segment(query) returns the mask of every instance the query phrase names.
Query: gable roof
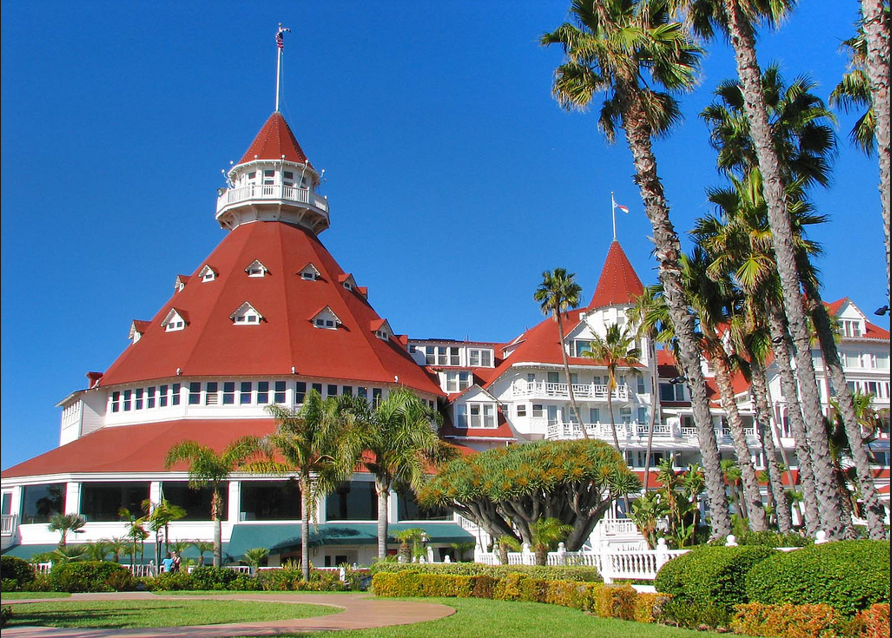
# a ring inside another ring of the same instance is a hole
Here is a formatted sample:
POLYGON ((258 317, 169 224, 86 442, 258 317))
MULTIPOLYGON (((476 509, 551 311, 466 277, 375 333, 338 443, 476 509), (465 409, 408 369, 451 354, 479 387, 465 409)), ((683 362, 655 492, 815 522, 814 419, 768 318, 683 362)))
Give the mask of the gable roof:
POLYGON ((102 382, 104 386, 171 377, 179 367, 183 376, 252 376, 291 375, 292 366, 300 376, 385 384, 398 383, 427 394, 444 395, 437 384, 397 342, 380 340, 368 327, 380 318, 367 301, 337 283, 345 273, 311 231, 284 223, 259 221, 240 225, 225 237, 204 263, 213 263, 219 272, 215 285, 188 286, 166 302, 140 340, 127 348, 106 372, 102 382), (263 308, 264 322, 253 330, 235 329, 229 315, 247 301, 255 308, 263 308), (317 330, 308 319, 327 306, 341 320, 344 330, 317 330), (244 264, 258 258, 273 272, 284 273, 281 277, 245 278, 244 264), (175 302, 177 311, 190 323, 187 330, 165 332, 160 323, 173 309, 175 302), (309 286, 298 273, 311 261, 323 276, 309 286))
POLYGON ((626 305, 634 303, 634 298, 643 294, 644 288, 638 276, 620 245, 615 239, 611 244, 593 296, 588 308, 593 309, 616 305, 626 305))
POLYGON ((283 158, 287 161, 303 164, 307 164, 312 167, 289 126, 280 112, 274 112, 268 119, 259 132, 238 164, 259 160, 279 160, 283 158))

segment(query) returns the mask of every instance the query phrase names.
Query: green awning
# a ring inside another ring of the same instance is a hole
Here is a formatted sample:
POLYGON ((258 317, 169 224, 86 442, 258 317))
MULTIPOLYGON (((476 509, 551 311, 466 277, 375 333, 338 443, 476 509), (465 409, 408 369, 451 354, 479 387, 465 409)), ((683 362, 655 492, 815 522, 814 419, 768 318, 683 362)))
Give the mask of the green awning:
MULTIPOLYGON (((242 523, 234 525, 230 540, 224 547, 224 554, 233 561, 238 560, 248 549, 262 547, 267 548, 272 555, 299 548, 301 544, 300 523, 242 523)), ((310 526, 309 545, 313 547, 343 545, 377 545, 377 523, 349 523, 329 522, 310 526)), ((427 534, 429 544, 444 544, 475 541, 474 537, 454 522, 426 522, 424 523, 397 523, 388 525, 389 544, 398 544, 392 537, 393 533, 409 529, 420 528, 427 534)))
POLYGON ((34 555, 44 553, 51 552, 57 549, 58 544, 34 544, 32 545, 15 545, 7 548, 2 551, 2 555, 7 556, 11 556, 28 560, 34 555))

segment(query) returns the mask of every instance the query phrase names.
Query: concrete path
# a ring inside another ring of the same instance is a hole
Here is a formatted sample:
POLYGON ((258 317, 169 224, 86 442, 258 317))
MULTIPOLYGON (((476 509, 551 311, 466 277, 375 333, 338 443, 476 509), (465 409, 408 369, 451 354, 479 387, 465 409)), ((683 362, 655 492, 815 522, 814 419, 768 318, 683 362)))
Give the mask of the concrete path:
POLYGON ((43 627, 16 627, 2 629, 3 638, 109 638, 116 637, 139 638, 220 638, 234 636, 269 636, 312 631, 334 631, 410 624, 443 618, 456 612, 453 608, 433 603, 379 599, 369 594, 321 594, 289 593, 257 595, 248 593, 240 594, 185 596, 157 595, 145 592, 74 594, 69 598, 10 600, 3 603, 12 605, 39 602, 66 602, 130 600, 188 600, 209 599, 314 604, 341 608, 340 613, 312 618, 258 622, 182 627, 162 627, 146 629, 66 629, 43 627))

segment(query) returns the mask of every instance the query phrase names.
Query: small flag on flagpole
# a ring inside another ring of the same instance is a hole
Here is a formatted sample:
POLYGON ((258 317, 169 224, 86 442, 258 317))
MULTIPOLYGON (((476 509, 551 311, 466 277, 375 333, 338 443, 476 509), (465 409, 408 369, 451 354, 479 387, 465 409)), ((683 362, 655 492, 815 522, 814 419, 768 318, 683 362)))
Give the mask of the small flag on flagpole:
POLYGON ((629 209, 625 206, 620 205, 616 203, 612 195, 612 201, 614 209, 618 209, 627 214, 629 213, 629 209))
POLYGON ((283 34, 286 32, 291 32, 291 29, 283 28, 280 26, 278 31, 275 37, 276 39, 276 43, 279 50, 284 49, 284 41, 283 34))

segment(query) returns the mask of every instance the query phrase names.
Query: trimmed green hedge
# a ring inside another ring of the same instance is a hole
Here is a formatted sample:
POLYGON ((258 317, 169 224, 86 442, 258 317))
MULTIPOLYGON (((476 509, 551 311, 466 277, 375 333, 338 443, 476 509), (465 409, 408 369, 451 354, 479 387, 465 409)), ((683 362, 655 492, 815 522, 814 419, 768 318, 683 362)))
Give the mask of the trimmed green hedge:
POLYGON ((99 561, 83 561, 62 563, 55 565, 50 575, 50 579, 54 591, 69 592, 104 592, 125 591, 135 589, 136 581, 128 569, 118 563, 99 561))
POLYGON ((23 559, 11 556, 2 556, 0 559, 0 576, 3 582, 3 591, 15 591, 35 579, 35 571, 33 566, 23 559), (11 584, 9 581, 15 581, 11 584))
POLYGON ((397 573, 405 571, 428 574, 476 576, 484 575, 493 578, 503 578, 512 573, 519 573, 529 577, 550 580, 561 580, 587 582, 602 582, 602 578, 595 567, 575 566, 499 565, 492 566, 473 563, 464 563, 410 564, 386 562, 382 561, 372 565, 370 570, 373 575, 380 573, 397 573))
POLYGON ((827 604, 850 617, 876 603, 888 603, 890 599, 890 541, 856 540, 831 542, 776 555, 753 568, 746 580, 746 591, 750 601, 767 604, 827 604))
POLYGON ((747 575, 754 566, 778 552, 768 547, 761 546, 721 547, 700 546, 670 561, 661 568, 654 582, 657 591, 673 596, 664 613, 682 626, 695 627, 701 624, 712 626, 728 626, 735 605, 748 602, 745 587, 747 575))

